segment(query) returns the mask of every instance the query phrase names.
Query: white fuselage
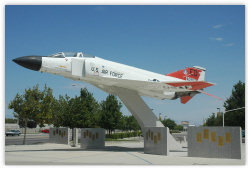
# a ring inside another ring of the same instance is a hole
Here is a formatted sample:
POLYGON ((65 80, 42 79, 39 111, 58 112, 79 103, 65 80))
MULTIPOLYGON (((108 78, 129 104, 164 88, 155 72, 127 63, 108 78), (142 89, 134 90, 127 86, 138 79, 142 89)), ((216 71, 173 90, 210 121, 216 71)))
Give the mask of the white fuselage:
POLYGON ((145 70, 126 65, 106 60, 98 57, 92 58, 74 58, 70 57, 66 58, 58 58, 42 57, 42 66, 40 70, 42 72, 46 72, 60 75, 68 77, 72 77, 72 79, 76 79, 87 80, 92 77, 102 77, 111 78, 124 79, 144 81, 156 81, 154 82, 169 81, 173 82, 178 81, 184 81, 177 78, 172 77, 163 75, 145 70), (72 66, 75 67, 79 67, 83 74, 81 76, 72 74, 72 66), (80 67, 79 65, 73 63, 80 63, 80 67))
POLYGON ((136 91, 139 95, 153 98, 162 99, 175 99, 176 95, 175 93, 177 89, 173 87, 166 84, 163 88, 159 83, 159 88, 157 82, 177 82, 184 81, 178 78, 163 75, 141 69, 126 65, 110 61, 97 57, 92 58, 78 57, 52 58, 54 57, 42 57, 42 66, 40 71, 49 73, 61 75, 69 79, 87 82, 101 89, 106 92, 111 94, 115 94, 112 88, 116 86, 116 87, 120 87, 125 88, 136 91), (150 88, 151 84, 146 86, 144 86, 143 82, 148 83, 153 82, 151 86, 155 88, 150 88), (131 82, 132 82, 135 81, 134 85, 131 86, 131 82), (127 83, 126 80, 131 80, 127 83), (159 89, 160 91, 156 91, 159 89))

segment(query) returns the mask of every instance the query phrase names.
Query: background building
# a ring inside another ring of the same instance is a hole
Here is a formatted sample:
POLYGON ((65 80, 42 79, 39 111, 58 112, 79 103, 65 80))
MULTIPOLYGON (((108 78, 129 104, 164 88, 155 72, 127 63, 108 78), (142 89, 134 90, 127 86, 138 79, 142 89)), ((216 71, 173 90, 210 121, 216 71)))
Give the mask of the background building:
POLYGON ((181 125, 183 126, 183 130, 186 131, 187 131, 187 129, 189 125, 189 121, 181 121, 181 125))

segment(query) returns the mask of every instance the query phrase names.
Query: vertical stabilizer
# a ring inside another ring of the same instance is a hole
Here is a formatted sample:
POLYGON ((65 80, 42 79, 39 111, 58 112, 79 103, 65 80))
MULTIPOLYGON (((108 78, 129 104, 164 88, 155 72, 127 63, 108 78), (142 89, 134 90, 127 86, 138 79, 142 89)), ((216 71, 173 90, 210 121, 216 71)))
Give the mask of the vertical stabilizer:
POLYGON ((197 66, 193 66, 193 68, 200 70, 200 75, 198 79, 198 81, 205 81, 205 70, 207 69, 197 66))
POLYGON ((185 69, 179 70, 179 71, 167 74, 165 75, 168 76, 169 76, 177 78, 188 81, 204 81, 205 79, 205 70, 207 69, 197 66, 192 66, 194 67, 190 67, 185 69))

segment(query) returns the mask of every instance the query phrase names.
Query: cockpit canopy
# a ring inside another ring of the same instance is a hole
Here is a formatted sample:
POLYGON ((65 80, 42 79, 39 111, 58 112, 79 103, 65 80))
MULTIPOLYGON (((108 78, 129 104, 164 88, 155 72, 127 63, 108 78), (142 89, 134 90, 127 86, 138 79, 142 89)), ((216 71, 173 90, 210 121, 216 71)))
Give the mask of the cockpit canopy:
POLYGON ((87 54, 80 52, 62 52, 54 54, 47 56, 49 57, 58 58, 73 57, 78 57, 83 58, 81 57, 88 58, 95 58, 95 56, 87 54))

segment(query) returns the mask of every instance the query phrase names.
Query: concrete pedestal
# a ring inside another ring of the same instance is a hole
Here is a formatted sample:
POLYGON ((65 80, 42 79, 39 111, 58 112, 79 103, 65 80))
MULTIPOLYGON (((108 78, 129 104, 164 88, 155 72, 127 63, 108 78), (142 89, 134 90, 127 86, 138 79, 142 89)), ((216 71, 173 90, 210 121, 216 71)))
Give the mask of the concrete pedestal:
POLYGON ((242 143, 241 128, 239 127, 188 127, 188 156, 191 157, 196 157, 217 158, 242 159, 241 158, 241 141, 242 143))
POLYGON ((104 148, 105 146, 105 130, 101 128, 82 128, 81 131, 81 148, 86 149, 95 149, 104 148))
POLYGON ((69 128, 50 128, 49 137, 49 142, 51 143, 66 144, 68 145, 69 143, 69 128))
POLYGON ((152 154, 165 155, 169 155, 169 144, 168 135, 170 135, 169 130, 167 127, 145 127, 144 138, 144 153, 152 154))
POLYGON ((78 146, 78 128, 74 128, 73 131, 73 145, 71 146, 75 147, 78 146))

